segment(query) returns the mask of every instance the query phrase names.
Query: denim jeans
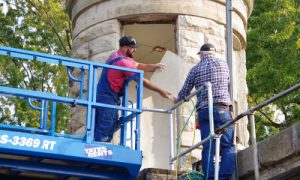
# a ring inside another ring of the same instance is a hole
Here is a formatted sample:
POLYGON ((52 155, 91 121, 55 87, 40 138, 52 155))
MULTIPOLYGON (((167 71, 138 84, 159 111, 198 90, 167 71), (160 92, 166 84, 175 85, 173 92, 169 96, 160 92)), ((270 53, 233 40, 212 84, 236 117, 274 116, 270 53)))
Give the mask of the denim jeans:
MULTIPOLYGON (((225 133, 221 137, 220 144, 221 154, 222 158, 221 159, 219 173, 219 180, 229 180, 232 174, 235 169, 235 146, 233 143, 234 129, 233 124, 227 128, 225 133)), ((203 170, 205 177, 207 176, 207 168, 209 168, 208 179, 214 179, 214 165, 215 145, 215 141, 214 139, 210 146, 210 140, 203 144, 202 158, 203 170), (209 165, 208 164, 209 152, 210 154, 209 165), (210 152, 209 151, 210 148, 210 152)), ((214 127, 215 129, 220 127, 226 123, 232 120, 231 115, 229 110, 219 107, 213 108, 214 127)), ((199 110, 198 113, 199 125, 200 123, 201 137, 203 139, 210 135, 209 120, 209 112, 208 108, 204 108, 206 109, 199 110)))
MULTIPOLYGON (((95 131, 95 141, 105 142, 109 142, 112 140, 114 131, 116 127, 116 123, 118 119, 118 111, 119 110, 110 108, 98 107, 97 109, 96 107, 96 112, 95 131)), ((97 102, 106 104, 115 105, 120 105, 119 101, 113 97, 108 95, 97 95, 97 102)))

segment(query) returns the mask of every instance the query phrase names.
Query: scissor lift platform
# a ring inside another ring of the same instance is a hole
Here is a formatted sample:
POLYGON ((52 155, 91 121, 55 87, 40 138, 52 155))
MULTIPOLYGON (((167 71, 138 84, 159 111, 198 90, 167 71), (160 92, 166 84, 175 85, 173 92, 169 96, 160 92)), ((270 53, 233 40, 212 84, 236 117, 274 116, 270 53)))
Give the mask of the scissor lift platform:
POLYGON ((0 173, 6 176, 30 176, 32 177, 44 174, 42 177, 49 178, 49 174, 53 174, 55 178, 60 177, 68 178, 71 177, 92 178, 105 179, 133 179, 138 173, 141 166, 141 151, 133 150, 123 146, 119 146, 105 143, 96 143, 88 144, 84 143, 80 140, 58 137, 54 137, 42 135, 17 132, 4 130, 0 130, 0 173))
POLYGON ((33 60, 54 65, 65 66, 68 72, 69 79, 75 81, 80 84, 79 98, 62 97, 52 93, 0 86, 0 96, 8 98, 19 98, 27 100, 31 108, 40 112, 39 127, 29 127, 17 126, 6 124, 0 124, 0 178, 18 179, 22 178, 55 179, 135 179, 139 172, 142 162, 142 153, 140 150, 140 114, 142 111, 142 88, 143 72, 136 70, 65 57, 52 55, 0 46, 0 55, 23 60, 33 60), (96 92, 97 74, 98 68, 107 68, 133 72, 133 76, 125 81, 125 93, 122 100, 122 106, 115 106, 96 102, 96 92), (95 111, 96 107, 115 108, 122 112, 120 123, 120 145, 98 142, 94 141, 95 111), (56 132, 55 128, 56 116, 56 103, 62 103, 74 106, 82 106, 86 108, 86 130, 84 136, 77 136, 56 132), (128 99, 128 85, 133 79, 137 79, 136 102, 135 107, 128 99), (70 72, 70 68, 77 68, 81 70, 81 77, 78 79, 73 77, 70 72), (39 102, 39 108, 33 105, 32 100, 39 102), (127 123, 131 123, 131 129, 127 132, 127 123), (86 98, 83 94, 84 88, 86 89, 86 98), (136 125, 132 125, 134 117, 136 125), (83 87, 86 83, 87 87, 83 87))

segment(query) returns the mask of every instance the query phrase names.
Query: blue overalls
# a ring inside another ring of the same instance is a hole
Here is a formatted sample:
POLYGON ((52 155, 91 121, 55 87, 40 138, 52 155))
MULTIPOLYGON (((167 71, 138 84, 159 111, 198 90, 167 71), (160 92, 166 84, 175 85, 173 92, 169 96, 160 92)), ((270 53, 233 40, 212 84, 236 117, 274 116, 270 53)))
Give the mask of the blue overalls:
MULTIPOLYGON (((95 128, 94 135, 95 141, 108 142, 112 141, 114 131, 116 127, 116 123, 118 119, 118 110, 116 109, 100 107, 96 108, 95 128)), ((115 93, 110 86, 108 78, 108 69, 103 67, 100 79, 97 86, 97 91, 96 100, 98 103, 102 103, 112 105, 120 105, 120 98, 122 94, 115 93)), ((126 57, 119 57, 117 58, 106 63, 106 64, 111 65, 112 65, 121 60, 126 60, 126 57)))

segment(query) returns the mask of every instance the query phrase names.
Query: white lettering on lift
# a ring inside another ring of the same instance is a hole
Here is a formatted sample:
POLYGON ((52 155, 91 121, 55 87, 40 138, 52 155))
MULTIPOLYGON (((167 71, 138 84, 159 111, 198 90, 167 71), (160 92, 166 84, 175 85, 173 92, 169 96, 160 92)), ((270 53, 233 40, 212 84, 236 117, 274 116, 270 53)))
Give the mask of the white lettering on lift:
POLYGON ((113 155, 113 151, 110 149, 105 148, 107 147, 102 146, 100 147, 90 148, 84 149, 85 152, 88 157, 109 157, 113 155))
POLYGON ((54 149, 54 145, 57 143, 54 141, 52 141, 44 140, 42 145, 41 149, 50 150, 48 149, 53 150, 54 149))
POLYGON ((33 148, 37 149, 38 148, 48 150, 54 150, 54 149, 56 142, 57 141, 42 140, 42 139, 26 137, 18 136, 10 136, 6 134, 0 134, 0 145, 3 144, 8 144, 14 146, 18 146, 28 148, 33 148))

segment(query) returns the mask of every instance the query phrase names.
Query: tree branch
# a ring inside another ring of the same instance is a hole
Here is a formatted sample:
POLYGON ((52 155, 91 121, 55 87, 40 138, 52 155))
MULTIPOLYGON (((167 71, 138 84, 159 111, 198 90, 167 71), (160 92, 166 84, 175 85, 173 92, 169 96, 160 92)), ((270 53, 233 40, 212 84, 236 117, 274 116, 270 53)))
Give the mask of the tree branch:
MULTIPOLYGON (((281 127, 281 124, 278 124, 273 121, 260 109, 256 110, 263 115, 271 124, 272 126, 277 128, 281 127)), ((256 105, 260 104, 255 100, 254 100, 256 105)))
MULTIPOLYGON (((17 66, 18 68, 19 64, 15 59, 12 59, 13 63, 14 61, 15 66, 17 66)), ((28 73, 23 63, 24 62, 21 62, 22 66, 27 74, 29 78, 29 76, 28 73)), ((28 86, 28 85, 26 81, 25 80, 24 78, 23 81, 25 85, 25 87, 29 87, 28 86)), ((20 87, 23 88, 24 88, 24 87, 20 87)), ((19 85, 21 85, 20 83, 19 85)), ((5 69, 6 69, 6 68, 5 67, 5 69)))
MULTIPOLYGON (((47 18, 46 19, 48 22, 55 35, 56 35, 59 41, 65 52, 68 57, 69 55, 69 53, 66 48, 56 28, 55 27, 54 23, 53 22, 46 11, 43 8, 42 10, 37 7, 32 1, 28 0, 26 1, 31 4, 39 13, 36 13, 41 16, 42 16, 41 10, 42 12, 43 10, 47 18)), ((40 1, 39 1, 42 6, 43 6, 43 3, 40 1)))
POLYGON ((263 115, 271 124, 273 127, 280 128, 281 126, 281 124, 278 124, 274 122, 263 112, 259 109, 260 110, 256 110, 263 115))

